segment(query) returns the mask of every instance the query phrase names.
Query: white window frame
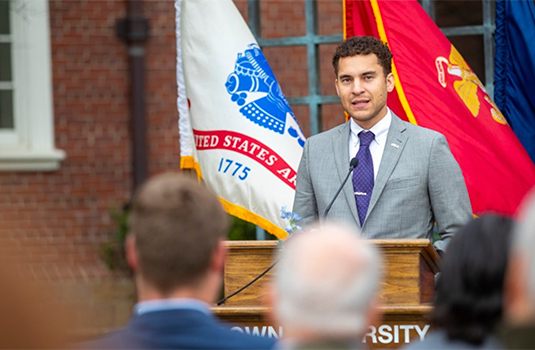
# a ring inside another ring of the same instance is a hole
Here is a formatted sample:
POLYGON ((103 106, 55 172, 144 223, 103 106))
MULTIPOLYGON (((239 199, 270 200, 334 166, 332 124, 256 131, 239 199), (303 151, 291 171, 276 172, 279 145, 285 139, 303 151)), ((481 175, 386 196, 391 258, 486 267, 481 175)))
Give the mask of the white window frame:
POLYGON ((55 148, 54 137, 53 107, 52 90, 49 17, 48 0, 11 0, 10 17, 11 27, 12 69, 12 81, 14 101, 14 130, 0 130, 0 171, 53 171, 59 169, 61 162, 65 157, 65 152, 55 148))

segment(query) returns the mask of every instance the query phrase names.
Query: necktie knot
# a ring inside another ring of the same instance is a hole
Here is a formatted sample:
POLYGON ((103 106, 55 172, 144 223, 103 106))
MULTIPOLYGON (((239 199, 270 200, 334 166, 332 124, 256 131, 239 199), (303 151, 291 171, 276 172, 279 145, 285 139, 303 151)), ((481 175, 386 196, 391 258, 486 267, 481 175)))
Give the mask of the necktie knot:
POLYGON ((366 132, 362 131, 358 134, 359 137, 361 146, 365 146, 368 147, 374 139, 375 137, 374 133, 370 131, 366 132))

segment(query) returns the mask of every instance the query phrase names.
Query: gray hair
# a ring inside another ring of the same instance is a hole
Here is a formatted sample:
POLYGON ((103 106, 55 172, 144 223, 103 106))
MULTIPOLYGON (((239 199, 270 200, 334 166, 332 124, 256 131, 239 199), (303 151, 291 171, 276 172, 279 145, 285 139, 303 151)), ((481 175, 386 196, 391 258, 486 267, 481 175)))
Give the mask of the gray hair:
POLYGON ((280 324, 287 329, 305 330, 323 338, 346 338, 356 339, 363 335, 368 325, 368 316, 377 292, 380 280, 381 256, 375 247, 360 239, 354 228, 330 224, 307 232, 299 233, 289 239, 279 256, 281 260, 277 267, 274 286, 276 298, 275 303, 275 315, 280 324))
POLYGON ((532 190, 524 204, 514 233, 513 244, 513 255, 517 255, 526 265, 526 276, 522 276, 525 278, 531 304, 534 309, 531 311, 535 311, 535 190, 532 190))

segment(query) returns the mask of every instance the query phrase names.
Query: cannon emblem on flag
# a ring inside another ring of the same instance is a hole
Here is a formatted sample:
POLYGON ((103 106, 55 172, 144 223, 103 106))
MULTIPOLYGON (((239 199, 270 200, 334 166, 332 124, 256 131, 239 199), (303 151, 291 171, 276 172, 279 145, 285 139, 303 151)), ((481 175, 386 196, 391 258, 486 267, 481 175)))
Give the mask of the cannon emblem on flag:
MULTIPOLYGON (((295 118, 262 52, 257 44, 250 44, 244 53, 239 53, 236 62, 234 70, 228 77, 225 84, 227 91, 231 96, 231 100, 240 107, 240 113, 248 119, 258 125, 280 134, 284 134, 285 130, 287 117, 295 118)), ((297 139, 298 143, 302 146, 304 145, 304 139, 295 128, 289 127, 288 132, 292 137, 297 139)))

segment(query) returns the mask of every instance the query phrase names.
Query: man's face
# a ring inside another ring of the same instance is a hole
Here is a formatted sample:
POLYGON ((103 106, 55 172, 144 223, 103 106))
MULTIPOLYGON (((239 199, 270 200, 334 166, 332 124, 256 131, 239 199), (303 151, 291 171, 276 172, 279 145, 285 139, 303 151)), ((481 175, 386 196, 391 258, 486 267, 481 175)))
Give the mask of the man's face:
POLYGON ((394 86, 394 78, 391 72, 385 77, 383 68, 379 63, 376 54, 369 54, 340 58, 339 63, 338 75, 335 82, 337 93, 345 110, 357 124, 363 128, 368 130, 372 127, 386 115, 387 110, 386 106, 387 94, 393 90, 394 86))

